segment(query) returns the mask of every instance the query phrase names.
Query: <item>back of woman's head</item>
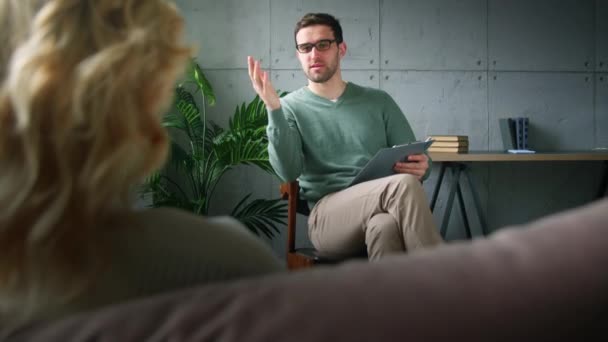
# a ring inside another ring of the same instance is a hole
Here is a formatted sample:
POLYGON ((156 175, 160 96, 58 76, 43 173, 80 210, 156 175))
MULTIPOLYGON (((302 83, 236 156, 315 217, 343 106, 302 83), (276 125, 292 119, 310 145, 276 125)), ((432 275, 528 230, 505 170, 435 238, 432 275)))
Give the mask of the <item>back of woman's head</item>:
POLYGON ((166 133, 160 123, 160 114, 170 100, 174 82, 191 51, 180 43, 181 19, 172 5, 162 0, 0 0, 0 45, 0 147, 0 298, 0 317, 6 314, 34 315, 45 300, 62 293, 59 289, 74 289, 86 282, 89 272, 102 253, 94 240, 104 221, 112 212, 127 207, 129 187, 164 162, 167 144, 166 133))

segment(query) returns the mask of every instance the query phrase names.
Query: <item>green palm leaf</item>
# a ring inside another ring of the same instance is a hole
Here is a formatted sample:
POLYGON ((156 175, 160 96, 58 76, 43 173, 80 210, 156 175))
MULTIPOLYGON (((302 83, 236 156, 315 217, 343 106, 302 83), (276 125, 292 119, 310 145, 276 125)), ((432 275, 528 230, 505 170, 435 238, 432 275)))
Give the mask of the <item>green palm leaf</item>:
POLYGON ((162 122, 163 126, 167 128, 176 128, 186 132, 187 128, 187 127, 182 117, 172 113, 170 113, 163 117, 162 122))
POLYGON ((272 168, 270 164, 267 149, 268 143, 265 137, 261 138, 256 137, 253 130, 238 132, 227 132, 214 141, 214 150, 218 159, 223 165, 231 167, 239 164, 254 165, 262 168, 264 171, 272 173, 272 168))
POLYGON ((279 231, 276 225, 284 224, 284 221, 287 217, 287 209, 285 203, 278 199, 271 200, 257 199, 246 203, 251 194, 247 194, 237 205, 232 212, 231 215, 239 220, 253 232, 258 235, 263 234, 270 238, 279 231))
POLYGON ((204 130, 204 125, 201 119, 201 112, 196 103, 193 96, 182 86, 178 86, 176 89, 176 107, 181 115, 182 120, 181 121, 188 131, 190 136, 194 136, 201 135, 204 130))

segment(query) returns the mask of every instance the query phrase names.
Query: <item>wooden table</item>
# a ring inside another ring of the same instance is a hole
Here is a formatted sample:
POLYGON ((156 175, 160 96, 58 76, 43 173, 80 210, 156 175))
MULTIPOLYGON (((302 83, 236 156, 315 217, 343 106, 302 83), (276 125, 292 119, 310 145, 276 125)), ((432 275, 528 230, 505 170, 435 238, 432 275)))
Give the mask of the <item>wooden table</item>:
POLYGON ((604 175, 600 183, 596 198, 600 198, 608 193, 608 151, 579 151, 557 152, 539 152, 532 154, 514 154, 498 151, 471 151, 467 153, 429 153, 433 163, 441 163, 439 177, 434 189, 431 201, 431 210, 434 210, 437 199, 444 177, 446 169, 451 169, 453 175, 449 191, 448 199, 441 226, 441 233, 445 238, 455 195, 459 202, 467 237, 472 238, 468 217, 466 213, 462 189, 460 175, 464 174, 467 178, 483 234, 487 235, 487 221, 481 209, 479 196, 475 188, 469 165, 474 162, 525 162, 586 161, 603 161, 605 165, 604 175))

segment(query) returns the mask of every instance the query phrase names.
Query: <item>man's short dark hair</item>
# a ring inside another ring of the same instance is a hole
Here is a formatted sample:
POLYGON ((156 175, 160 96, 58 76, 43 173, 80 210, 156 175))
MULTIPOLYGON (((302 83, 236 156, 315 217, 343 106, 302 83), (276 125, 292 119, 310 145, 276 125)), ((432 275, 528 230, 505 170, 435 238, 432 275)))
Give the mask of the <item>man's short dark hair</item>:
POLYGON ((297 33, 303 28, 316 25, 322 25, 330 27, 334 34, 334 39, 336 40, 336 44, 339 44, 343 42, 343 37, 342 28, 340 24, 338 19, 331 15, 326 13, 308 13, 303 16, 296 24, 294 32, 294 39, 297 46, 298 43, 296 37, 297 33))

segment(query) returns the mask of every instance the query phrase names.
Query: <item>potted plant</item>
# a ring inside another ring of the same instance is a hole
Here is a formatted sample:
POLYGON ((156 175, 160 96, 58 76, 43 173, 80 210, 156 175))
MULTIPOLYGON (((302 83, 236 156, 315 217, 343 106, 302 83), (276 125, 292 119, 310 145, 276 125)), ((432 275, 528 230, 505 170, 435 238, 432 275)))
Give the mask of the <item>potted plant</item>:
MULTIPOLYGON (((228 171, 240 164, 256 166, 269 173, 275 174, 269 162, 267 150, 268 142, 266 135, 267 115, 265 106, 257 96, 250 103, 237 106, 234 115, 230 118, 228 127, 224 129, 206 118, 206 105, 212 105, 216 102, 213 90, 198 64, 193 59, 188 68, 185 80, 176 86, 174 105, 171 112, 163 118, 163 125, 171 130, 171 147, 169 160, 165 167, 151 175, 145 182, 141 192, 142 196, 151 198, 151 207, 168 206, 181 208, 197 214, 207 215, 214 192, 219 181, 228 171), (195 100, 194 95, 202 96, 202 104, 200 109, 195 100)), ((278 230, 277 225, 284 224, 287 211, 285 203, 279 199, 260 199, 250 200, 251 193, 239 201, 230 214, 241 222, 257 235, 261 233, 271 238, 278 230)))

